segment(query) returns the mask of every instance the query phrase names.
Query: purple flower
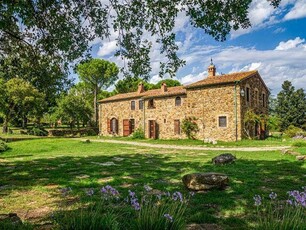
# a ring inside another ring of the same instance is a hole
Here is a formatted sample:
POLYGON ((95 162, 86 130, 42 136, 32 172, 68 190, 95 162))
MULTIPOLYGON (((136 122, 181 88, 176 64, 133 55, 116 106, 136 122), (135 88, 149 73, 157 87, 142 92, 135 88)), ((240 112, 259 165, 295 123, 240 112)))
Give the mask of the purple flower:
POLYGON ((86 194, 89 196, 93 196, 94 194, 94 190, 95 189, 91 188, 87 190, 86 189, 86 194))
POLYGON ((295 206, 299 206, 306 207, 306 192, 300 192, 296 190, 292 191, 289 191, 288 193, 290 198, 291 197, 293 199, 292 201, 295 206))
POLYGON ((174 192, 172 196, 172 199, 175 201, 180 200, 180 202, 183 202, 183 198, 181 193, 179 192, 174 192))
POLYGON ((164 214, 163 216, 168 220, 171 222, 173 222, 173 217, 169 214, 164 214))
POLYGON ((112 196, 119 196, 119 193, 116 189, 109 185, 105 185, 107 186, 101 188, 100 190, 102 194, 112 196))
POLYGON ((271 192, 269 196, 271 200, 272 198, 272 200, 276 199, 277 195, 275 192, 271 192))
POLYGON ((130 198, 131 197, 135 197, 135 192, 133 192, 130 190, 128 190, 130 198))
POLYGON ((253 198, 255 202, 255 204, 254 202, 255 206, 260 206, 262 203, 262 199, 260 195, 255 195, 253 198))

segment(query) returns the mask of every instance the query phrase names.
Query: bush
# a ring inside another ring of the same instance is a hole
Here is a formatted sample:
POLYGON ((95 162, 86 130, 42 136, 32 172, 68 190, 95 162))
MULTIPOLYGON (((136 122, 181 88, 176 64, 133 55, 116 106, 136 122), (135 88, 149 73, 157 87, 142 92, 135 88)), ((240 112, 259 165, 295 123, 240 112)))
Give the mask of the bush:
POLYGON ((142 128, 139 128, 135 130, 132 134, 132 139, 144 139, 145 137, 145 136, 144 132, 142 128))
POLYGON ((306 188, 304 188, 304 191, 288 191, 289 197, 286 201, 282 200, 277 200, 277 194, 273 192, 269 195, 269 202, 264 203, 262 198, 258 195, 254 196, 255 206, 257 206, 257 210, 256 221, 257 225, 255 229, 262 230, 280 229, 281 230, 290 230, 294 229, 299 230, 306 229, 305 215, 306 201, 306 188))
POLYGON ((305 134, 305 132, 300 128, 296 127, 292 125, 290 125, 285 132, 286 135, 292 138, 292 137, 299 136, 304 136, 305 134))
POLYGON ((195 139, 195 136, 196 134, 199 130, 198 126, 196 122, 197 119, 194 117, 186 117, 182 122, 181 128, 182 128, 183 133, 185 133, 189 140, 190 139, 195 139))
POLYGON ((34 126, 28 129, 27 133, 31 135, 40 136, 46 136, 48 135, 48 131, 46 131, 42 125, 38 124, 34 124, 34 126))
POLYGON ((1 139, 0 141, 0 152, 3 152, 7 150, 8 148, 7 144, 3 141, 1 139))
POLYGON ((306 141, 300 141, 293 143, 292 146, 295 147, 306 147, 306 141))

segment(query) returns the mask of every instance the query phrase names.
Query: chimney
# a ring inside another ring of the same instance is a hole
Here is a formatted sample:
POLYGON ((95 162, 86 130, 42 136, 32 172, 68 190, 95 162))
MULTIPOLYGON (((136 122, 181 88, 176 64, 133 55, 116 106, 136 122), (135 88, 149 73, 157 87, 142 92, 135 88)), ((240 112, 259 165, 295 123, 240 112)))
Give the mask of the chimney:
POLYGON ((216 73, 216 69, 214 64, 213 63, 212 58, 211 61, 209 68, 208 66, 208 78, 213 77, 214 77, 216 73))
POLYGON ((165 82, 163 82, 161 86, 161 88, 162 92, 166 92, 167 90, 167 86, 165 82))
POLYGON ((138 85, 138 88, 137 93, 140 94, 144 92, 145 90, 144 89, 144 85, 141 81, 138 85))

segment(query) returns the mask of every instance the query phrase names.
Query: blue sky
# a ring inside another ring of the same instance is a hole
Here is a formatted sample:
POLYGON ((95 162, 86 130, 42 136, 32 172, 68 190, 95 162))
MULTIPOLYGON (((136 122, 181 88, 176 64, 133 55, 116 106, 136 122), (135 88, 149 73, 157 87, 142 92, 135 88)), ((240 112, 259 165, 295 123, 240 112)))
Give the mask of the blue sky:
MULTIPOLYGON (((302 88, 306 89, 306 0, 282 0, 280 7, 276 9, 269 5, 268 0, 253 0, 250 6, 249 12, 249 16, 252 26, 245 30, 231 31, 226 42, 217 42, 201 30, 193 28, 189 23, 189 18, 181 14, 177 19, 175 29, 177 36, 177 43, 180 48, 178 55, 186 61, 186 65, 178 71, 176 78, 184 84, 188 84, 205 78, 207 74, 207 68, 212 57, 218 74, 252 70, 257 69, 271 91, 272 95, 276 95, 279 91, 284 80, 290 80, 296 88, 302 88)), ((113 55, 116 50, 116 34, 114 31, 109 39, 104 41, 97 39, 92 43, 93 47, 92 54, 95 57, 106 59, 114 62, 121 67, 123 64, 121 59, 113 55)), ((159 46, 153 43, 153 49, 150 55, 152 62, 151 82, 155 83, 161 79, 158 77, 159 67, 159 62, 164 59, 159 53, 159 46)))

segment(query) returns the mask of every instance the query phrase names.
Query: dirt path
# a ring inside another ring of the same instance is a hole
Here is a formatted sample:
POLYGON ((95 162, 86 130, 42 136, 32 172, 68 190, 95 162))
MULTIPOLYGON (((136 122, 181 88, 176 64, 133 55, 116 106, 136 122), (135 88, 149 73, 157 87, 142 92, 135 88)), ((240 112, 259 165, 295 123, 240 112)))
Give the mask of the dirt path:
MULTIPOLYGON (((103 139, 96 140, 92 140, 92 139, 89 141, 94 142, 102 142, 106 143, 123 144, 138 146, 154 148, 169 149, 190 150, 207 150, 228 151, 243 151, 247 152, 260 151, 270 151, 281 150, 291 148, 288 146, 283 146, 263 147, 214 147, 210 147, 190 146, 173 145, 159 144, 154 144, 139 142, 128 141, 112 140, 101 140, 103 139)), ((85 139, 81 139, 83 141, 87 140, 85 139)), ((80 140, 80 139, 73 139, 76 140, 80 140)))

